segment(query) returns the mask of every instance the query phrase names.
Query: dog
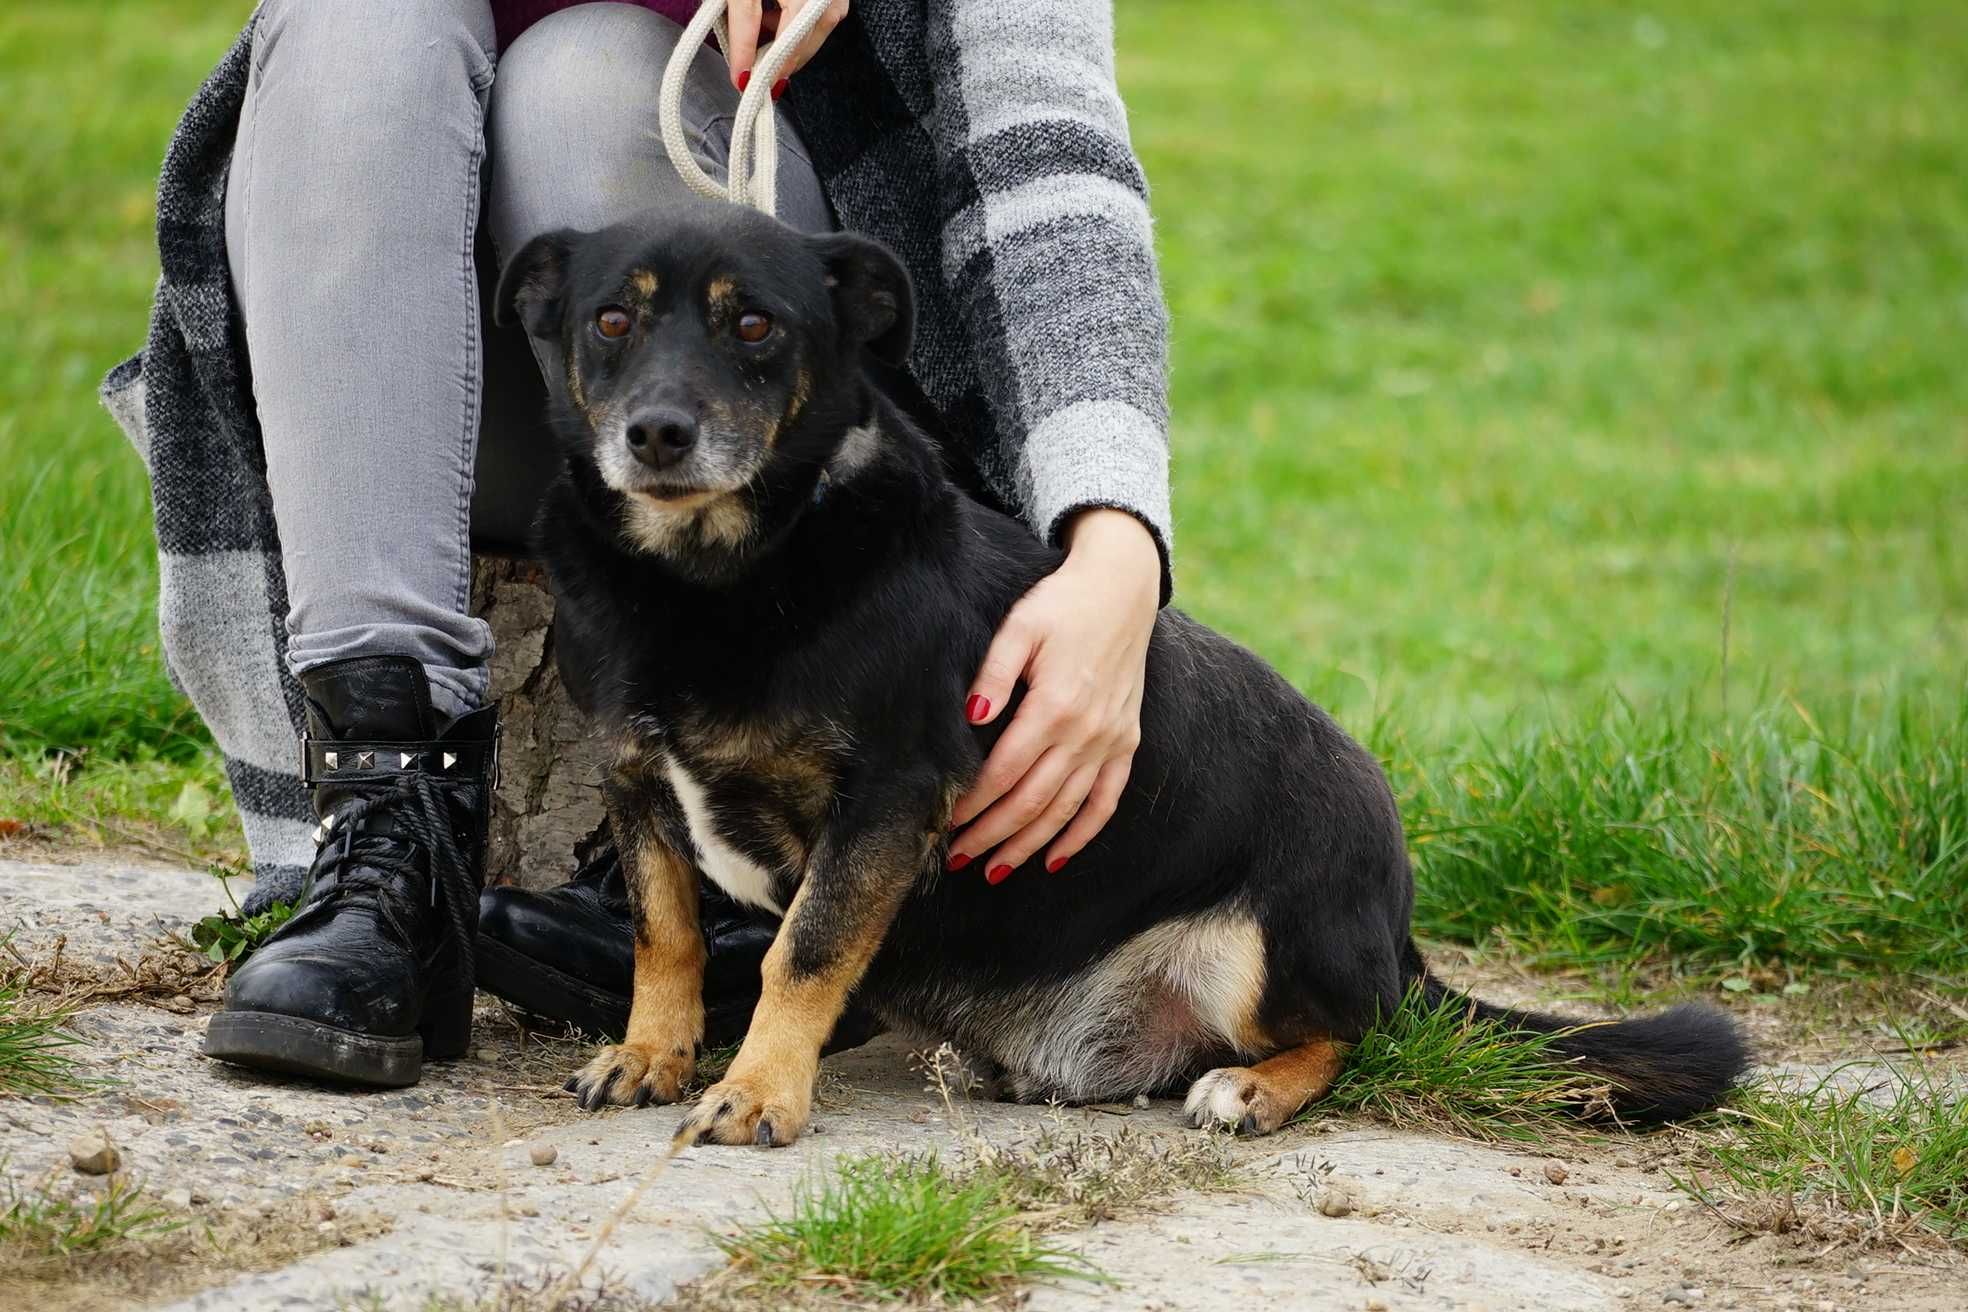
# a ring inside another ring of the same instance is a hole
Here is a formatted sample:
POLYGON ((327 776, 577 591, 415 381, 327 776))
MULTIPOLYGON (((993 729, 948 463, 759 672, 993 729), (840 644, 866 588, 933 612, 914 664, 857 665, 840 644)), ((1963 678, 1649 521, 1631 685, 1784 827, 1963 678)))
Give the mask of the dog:
POLYGON ((1260 658, 1170 607, 1154 622, 1133 769, 1114 816, 1063 874, 1047 875, 1035 856, 998 887, 945 870, 952 813, 1005 722, 973 728, 962 713, 968 686, 1001 619, 1063 556, 1020 523, 957 490, 939 448, 873 378, 905 363, 915 314, 910 278, 893 252, 856 234, 803 235, 745 208, 703 201, 588 233, 551 231, 512 255, 496 290, 496 318, 523 324, 544 363, 565 468, 546 495, 537 530, 565 634, 592 658, 582 678, 613 756, 604 790, 636 917, 634 996, 624 1042, 601 1049, 568 1083, 585 1108, 679 1102, 691 1078, 704 1024, 697 874, 781 918, 748 1034, 727 1072, 684 1116, 677 1141, 784 1146, 808 1126, 819 1052, 852 989, 898 1032, 954 1046, 1018 1100, 1083 1102, 1182 1094, 1191 1124, 1269 1134, 1328 1089, 1351 1043, 1413 991, 1532 1032, 1611 1089, 1603 1112, 1632 1123, 1675 1119, 1714 1106, 1745 1067, 1743 1039, 1723 1014, 1696 1006, 1604 1025, 1505 1010, 1453 994, 1430 974, 1410 935, 1413 882, 1396 804, 1378 762, 1260 658))

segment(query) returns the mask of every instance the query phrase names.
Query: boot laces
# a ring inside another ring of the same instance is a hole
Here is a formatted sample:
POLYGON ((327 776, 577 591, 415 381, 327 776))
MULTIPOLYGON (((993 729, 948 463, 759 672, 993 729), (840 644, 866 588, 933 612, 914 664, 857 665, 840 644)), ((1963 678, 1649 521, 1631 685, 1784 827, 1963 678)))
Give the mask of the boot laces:
MULTIPOLYGON (((424 774, 398 775, 391 790, 363 796, 335 814, 332 831, 319 850, 310 880, 330 871, 337 877, 333 892, 387 891, 391 876, 415 884, 428 880, 432 907, 442 906, 468 973, 475 965, 474 941, 478 891, 468 858, 453 829, 450 792, 476 791, 476 785, 455 783, 439 786, 424 774), (377 813, 393 817, 399 832, 394 835, 364 830, 362 821, 377 813), (405 838, 423 851, 428 869, 423 869, 403 850, 405 838)), ((380 904, 401 932, 404 928, 389 911, 389 901, 380 904)))

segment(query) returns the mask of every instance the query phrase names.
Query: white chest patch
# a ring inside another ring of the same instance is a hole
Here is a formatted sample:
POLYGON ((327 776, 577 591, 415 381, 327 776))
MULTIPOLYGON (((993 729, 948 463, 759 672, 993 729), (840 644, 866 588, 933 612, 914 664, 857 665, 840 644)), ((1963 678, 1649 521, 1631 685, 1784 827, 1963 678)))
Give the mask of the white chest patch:
POLYGON ((784 908, 773 898, 773 880, 768 870, 730 845, 718 830, 708 796, 702 785, 672 758, 664 758, 665 774, 683 809, 703 873, 736 899, 783 916, 784 908))

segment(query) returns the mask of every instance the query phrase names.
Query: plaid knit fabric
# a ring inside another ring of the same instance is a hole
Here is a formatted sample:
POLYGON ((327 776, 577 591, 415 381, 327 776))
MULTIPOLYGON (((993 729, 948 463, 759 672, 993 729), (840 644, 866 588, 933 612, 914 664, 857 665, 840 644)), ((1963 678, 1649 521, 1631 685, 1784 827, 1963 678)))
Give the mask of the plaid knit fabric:
MULTIPOLYGON (((1145 180, 1131 149, 1114 75, 1110 0, 1020 0, 992 6, 949 0, 857 0, 849 17, 793 81, 786 99, 841 225, 891 245, 911 268, 920 301, 911 371, 961 459, 974 469, 984 492, 1053 540, 1074 511, 1098 505, 1128 510, 1149 526, 1163 555, 1165 598, 1170 527, 1165 400, 1166 321, 1152 250, 1145 180)), ((161 570, 160 622, 167 663, 223 750, 262 890, 292 890, 312 856, 312 811, 295 768, 302 693, 286 669, 286 589, 237 306, 231 295, 224 237, 224 191, 252 48, 250 23, 192 101, 172 140, 159 177, 158 232, 161 271, 146 348, 107 377, 102 394, 150 466, 161 570)))

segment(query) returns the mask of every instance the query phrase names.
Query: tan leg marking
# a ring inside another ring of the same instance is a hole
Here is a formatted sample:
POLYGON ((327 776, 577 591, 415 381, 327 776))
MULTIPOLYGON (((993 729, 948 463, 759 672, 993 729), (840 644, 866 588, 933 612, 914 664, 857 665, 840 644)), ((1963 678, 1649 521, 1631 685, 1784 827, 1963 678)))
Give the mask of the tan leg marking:
POLYGON ((745 1039, 724 1080, 708 1089, 681 1123, 675 1142, 784 1146, 794 1141, 808 1124, 820 1050, 842 1012, 849 992, 861 979, 879 947, 893 913, 867 916, 851 937, 834 944, 834 957, 821 972, 797 977, 791 971, 793 932, 814 877, 809 876, 788 910, 782 930, 763 961, 763 991, 745 1039))
POLYGON ((1324 1038, 1293 1048, 1251 1066, 1220 1068, 1206 1073, 1192 1085, 1185 1103, 1185 1114, 1192 1125, 1230 1127, 1243 1134, 1268 1134, 1279 1128, 1286 1120, 1327 1091, 1343 1066, 1346 1046, 1324 1038))
POLYGON ((703 980, 706 952, 698 917, 698 890, 696 872, 664 842, 646 837, 627 858, 634 862, 629 876, 637 881, 642 915, 635 945, 634 993, 624 1042, 601 1049, 569 1084, 587 1110, 609 1104, 636 1105, 677 1102, 693 1073, 696 1051, 704 1032, 703 980))

